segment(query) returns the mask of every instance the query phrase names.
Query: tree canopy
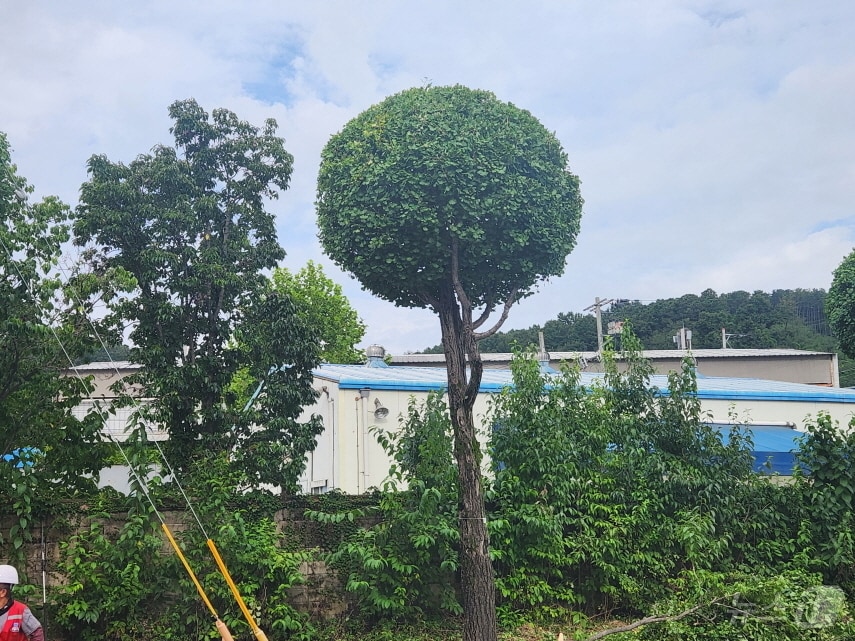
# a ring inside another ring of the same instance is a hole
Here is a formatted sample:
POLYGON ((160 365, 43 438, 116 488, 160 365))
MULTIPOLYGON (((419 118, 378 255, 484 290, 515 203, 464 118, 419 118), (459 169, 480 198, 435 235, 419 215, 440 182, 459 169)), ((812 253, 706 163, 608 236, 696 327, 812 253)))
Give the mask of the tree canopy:
POLYGON ((300 426, 295 422, 303 405, 313 402, 310 371, 318 362, 318 346, 287 295, 273 291, 265 271, 274 268, 285 254, 276 237, 274 218, 264 203, 288 187, 293 159, 276 133, 276 122, 268 119, 260 130, 224 108, 208 114, 193 99, 173 103, 169 108, 176 147, 160 145, 126 165, 96 155, 89 160, 89 179, 83 186, 74 226, 77 244, 90 244, 96 269, 119 269, 132 275, 135 286, 110 301, 115 323, 131 327, 131 359, 144 366, 134 380, 152 400, 150 418, 169 429, 168 448, 180 468, 196 455, 235 451, 254 481, 272 483, 291 490, 302 469, 306 449, 312 447, 320 425, 316 420, 300 426), (230 387, 236 373, 247 369, 255 381, 264 381, 265 394, 245 413, 230 387))
POLYGON ((321 265, 310 260, 305 266, 296 272, 292 272, 285 268, 275 268, 272 278, 274 289, 290 296, 297 307, 298 312, 308 326, 316 332, 321 346, 321 358, 327 362, 344 364, 363 362, 365 353, 355 347, 363 338, 365 331, 365 325, 344 295, 341 286, 326 276, 321 265))
POLYGON ((528 112, 498 100, 492 93, 458 86, 414 88, 392 96, 357 116, 329 141, 322 154, 317 203, 320 238, 326 253, 338 264, 355 275, 367 289, 382 298, 403 306, 433 307, 454 275, 475 308, 485 305, 489 308, 525 293, 541 278, 561 274, 578 232, 582 204, 577 177, 567 170, 567 158, 556 138, 528 112))
POLYGON ((827 315, 831 326, 840 343, 842 351, 851 358, 855 358, 855 251, 852 251, 834 271, 833 278, 826 302, 827 315))
POLYGON ((92 345, 90 328, 85 315, 87 310, 69 300, 55 271, 62 243, 68 239, 68 207, 53 197, 31 205, 27 202, 32 189, 11 162, 10 148, 5 134, 0 133, 0 502, 26 523, 30 511, 79 490, 94 488, 90 475, 99 473, 105 450, 99 446, 101 422, 92 414, 82 421, 74 417, 71 411, 88 392, 87 382, 63 375, 72 360, 92 345))

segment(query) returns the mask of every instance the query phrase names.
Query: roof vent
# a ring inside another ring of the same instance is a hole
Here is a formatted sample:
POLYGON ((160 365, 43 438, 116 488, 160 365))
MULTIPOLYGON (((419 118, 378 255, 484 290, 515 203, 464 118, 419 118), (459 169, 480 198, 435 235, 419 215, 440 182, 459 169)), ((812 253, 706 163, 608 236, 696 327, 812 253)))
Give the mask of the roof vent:
POLYGON ((385 355, 386 353, 383 347, 375 344, 368 347, 366 350, 367 361, 365 366, 369 367, 388 367, 384 360, 385 355))
POLYGON ((545 343, 543 331, 539 331, 539 350, 536 356, 536 358, 539 364, 541 372, 547 374, 552 374, 557 373, 550 365, 551 355, 545 350, 545 343))

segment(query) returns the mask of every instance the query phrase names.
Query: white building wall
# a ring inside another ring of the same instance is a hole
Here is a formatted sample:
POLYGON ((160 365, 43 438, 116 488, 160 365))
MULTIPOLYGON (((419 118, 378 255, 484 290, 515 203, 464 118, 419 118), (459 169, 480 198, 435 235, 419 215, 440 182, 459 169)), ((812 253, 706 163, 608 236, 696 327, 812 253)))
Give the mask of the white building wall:
POLYGON ((743 400, 720 400, 702 399, 702 411, 711 416, 713 421, 723 423, 729 421, 732 412, 741 422, 764 424, 791 423, 798 431, 805 431, 805 426, 809 419, 813 421, 820 412, 828 413, 842 428, 848 427, 855 411, 853 404, 809 401, 782 401, 749 399, 743 400))
MULTIPOLYGON (((105 436, 121 442, 126 440, 129 427, 129 422, 137 408, 131 407, 117 408, 114 413, 110 413, 111 403, 110 399, 94 399, 90 398, 81 400, 79 404, 72 409, 72 415, 80 420, 92 412, 98 412, 104 422, 103 432, 105 436), (96 402, 100 405, 100 409, 96 409, 96 402)), ((149 440, 165 441, 168 437, 166 431, 155 426, 147 430, 149 440)))
MULTIPOLYGON (((340 389, 335 381, 317 380, 316 389, 326 388, 317 403, 306 411, 321 414, 326 429, 318 438, 318 447, 308 458, 306 471, 301 483, 304 493, 323 492, 335 489, 351 494, 362 493, 373 487, 382 487, 392 462, 375 438, 374 429, 397 430, 401 419, 406 416, 411 397, 423 404, 430 392, 386 389, 340 389), (374 415, 377 400, 390 411, 387 417, 378 419, 374 415)), ((804 431, 807 418, 816 418, 818 412, 826 412, 843 427, 847 427, 855 412, 853 403, 766 400, 746 398, 735 400, 701 399, 703 415, 711 421, 725 424, 734 414, 739 422, 765 424, 791 424, 797 431, 804 431)), ((479 428, 479 440, 484 446, 490 426, 489 411, 492 393, 480 393, 474 411, 476 424, 479 428)), ((489 459, 484 457, 484 470, 489 469, 489 459)))
MULTIPOLYGON (((377 440, 375 431, 396 431, 407 414, 411 398, 419 404, 426 402, 429 392, 377 389, 339 389, 335 382, 319 380, 315 387, 319 390, 326 387, 316 404, 306 409, 304 416, 319 414, 324 421, 325 431, 318 436, 316 450, 308 455, 306 469, 299 483, 304 493, 321 493, 335 488, 351 495, 362 493, 374 487, 381 488, 393 462, 377 440), (390 412, 385 418, 375 418, 377 400, 390 412)), ((474 407, 475 421, 479 429, 479 442, 485 443, 487 416, 491 394, 480 394, 474 407)))

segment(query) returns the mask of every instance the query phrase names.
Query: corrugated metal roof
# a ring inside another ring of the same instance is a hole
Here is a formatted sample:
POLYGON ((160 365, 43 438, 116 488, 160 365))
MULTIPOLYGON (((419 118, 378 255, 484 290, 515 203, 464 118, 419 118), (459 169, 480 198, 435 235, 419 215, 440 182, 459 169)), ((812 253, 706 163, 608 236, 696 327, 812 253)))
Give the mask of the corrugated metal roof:
MULTIPOLYGON (((757 379, 714 377, 698 377, 698 398, 714 400, 737 400, 741 399, 837 403, 855 403, 855 389, 826 387, 797 383, 757 379)), ((358 365, 324 365, 314 370, 315 376, 336 382, 341 388, 348 389, 368 388, 407 391, 430 391, 448 387, 445 368, 400 366, 385 368, 370 368, 358 365)), ((496 392, 512 384, 511 372, 507 369, 485 369, 480 390, 484 392, 496 392)), ((580 383, 588 388, 602 379, 602 374, 581 372, 580 383)), ((667 375, 654 375, 650 377, 651 386, 667 392, 667 375)))
MULTIPOLYGON (((382 368, 373 368, 360 365, 324 365, 314 370, 315 376, 337 382, 340 387, 346 389, 357 389, 365 387, 405 391, 430 391, 447 387, 446 368, 428 367, 413 367, 401 366, 382 368)), ((511 384, 510 371, 505 369, 484 370, 481 390, 487 392, 497 391, 511 384)))
POLYGON ((738 349, 729 348, 725 349, 695 349, 690 352, 683 350, 646 350, 641 353, 646 358, 681 358, 689 355, 698 358, 763 358, 832 356, 831 353, 784 348, 768 349, 738 349))
MULTIPOLYGON (((686 356, 693 356, 697 358, 764 358, 832 356, 832 353, 783 348, 777 349, 697 349, 690 352, 683 350, 645 350, 641 352, 644 359, 680 359, 686 356)), ((404 354, 392 356, 392 363, 443 363, 445 359, 444 354, 404 354)), ((551 361, 559 361, 563 360, 572 361, 581 357, 590 360, 596 360, 599 352, 593 351, 572 352, 568 351, 550 351, 551 361)), ((514 355, 510 353, 482 353, 483 362, 510 362, 514 355)), ((616 356, 619 360, 621 355, 617 352, 616 356)))
MULTIPOLYGON (((743 399, 837 403, 855 403, 855 389, 826 387, 770 380, 704 376, 697 379, 698 397, 702 399, 735 400, 743 399)), ((358 389, 363 387, 407 391, 430 391, 447 387, 446 368, 405 366, 385 367, 367 367, 363 365, 339 365, 325 364, 314 370, 316 376, 337 382, 343 389, 358 389)), ((481 392, 495 392, 512 385, 512 377, 509 369, 484 369, 481 387, 481 392)), ((93 363, 77 366, 80 371, 103 369, 110 370, 136 369, 140 366, 123 360, 112 363, 93 363)), ((580 378, 582 385, 589 387, 602 379, 602 374, 582 372, 580 378)), ((663 375, 652 375, 649 382, 658 389, 667 391, 667 377, 663 375)), ((729 351, 768 351, 764 350, 705 350, 710 352, 729 351)), ((799 350, 772 350, 778 352, 806 353, 799 350)), ((443 359, 443 355, 424 355, 443 359)))

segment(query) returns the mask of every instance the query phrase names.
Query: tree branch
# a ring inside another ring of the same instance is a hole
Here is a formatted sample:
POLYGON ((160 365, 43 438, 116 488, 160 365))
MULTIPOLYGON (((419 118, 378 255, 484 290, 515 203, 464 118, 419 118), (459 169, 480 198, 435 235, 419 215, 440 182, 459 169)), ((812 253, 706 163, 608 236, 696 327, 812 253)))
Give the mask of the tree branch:
POLYGON ((468 320, 471 324, 471 315, 472 305, 469 297, 462 285, 459 275, 459 239, 452 236, 451 247, 451 276, 454 289, 465 315, 464 320, 468 320))
MULTIPOLYGON (((716 598, 707 603, 700 604, 674 615, 670 615, 648 616, 628 624, 607 629, 596 633, 584 640, 586 641, 596 641, 611 635, 630 631, 649 624, 653 623, 669 621, 677 621, 697 611, 702 608, 717 604, 732 599, 734 595, 716 598)), ((563 633, 559 633, 558 641, 564 641, 563 633)))
POLYGON ((485 302, 485 308, 483 312, 478 319, 473 322, 472 325, 473 330, 477 329, 485 322, 495 309, 495 304, 493 300, 492 296, 488 296, 487 300, 485 302))
POLYGON ((518 292, 518 288, 514 287, 511 291, 503 307, 502 314, 498 321, 494 325, 494 326, 484 332, 474 333, 475 339, 479 341, 496 333, 507 319, 510 311, 510 309, 516 300, 518 292))
POLYGON ((418 296, 422 301, 426 305, 436 310, 439 303, 439 299, 437 296, 433 296, 426 292, 419 292, 418 296))

